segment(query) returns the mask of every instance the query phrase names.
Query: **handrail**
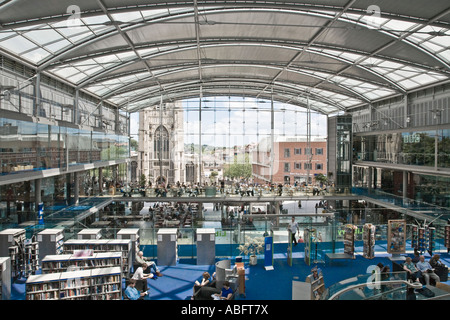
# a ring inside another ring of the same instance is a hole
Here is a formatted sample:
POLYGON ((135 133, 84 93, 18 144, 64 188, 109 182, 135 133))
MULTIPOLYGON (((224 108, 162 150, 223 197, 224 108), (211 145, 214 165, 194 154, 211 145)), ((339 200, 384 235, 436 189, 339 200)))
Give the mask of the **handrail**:
MULTIPOLYGON (((400 284, 404 284, 410 287, 414 288, 418 288, 418 285, 414 283, 411 283, 405 280, 390 280, 386 281, 378 281, 370 282, 370 285, 374 285, 372 286, 379 285, 400 284)), ((346 292, 363 287, 367 287, 368 283, 361 283, 359 284, 353 285, 343 289, 340 291, 332 295, 328 300, 334 300, 338 298, 338 297, 346 292)), ((419 285, 422 286, 422 284, 419 285)))

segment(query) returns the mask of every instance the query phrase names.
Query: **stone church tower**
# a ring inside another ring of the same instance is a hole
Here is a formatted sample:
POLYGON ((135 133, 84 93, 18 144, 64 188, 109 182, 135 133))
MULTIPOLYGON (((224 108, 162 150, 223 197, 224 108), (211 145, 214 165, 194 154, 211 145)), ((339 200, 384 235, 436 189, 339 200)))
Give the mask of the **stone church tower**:
POLYGON ((184 130, 183 126, 184 120, 184 115, 181 101, 163 104, 162 109, 158 106, 154 106, 143 109, 139 112, 139 169, 138 180, 143 173, 146 177, 147 185, 150 180, 153 185, 162 179, 166 183, 174 184, 178 181, 183 183, 185 179, 185 167, 183 159, 184 147, 184 130))

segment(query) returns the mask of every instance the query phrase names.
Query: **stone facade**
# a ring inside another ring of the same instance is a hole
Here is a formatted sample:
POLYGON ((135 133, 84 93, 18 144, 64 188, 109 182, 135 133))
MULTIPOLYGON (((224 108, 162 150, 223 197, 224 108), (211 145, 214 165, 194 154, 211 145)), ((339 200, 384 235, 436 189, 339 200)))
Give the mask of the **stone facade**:
POLYGON ((165 103, 160 114, 159 106, 153 106, 141 110, 139 117, 139 170, 138 179, 143 173, 146 177, 146 181, 155 184, 161 176, 164 182, 168 183, 185 182, 185 164, 183 160, 184 148, 184 116, 181 102, 165 103))

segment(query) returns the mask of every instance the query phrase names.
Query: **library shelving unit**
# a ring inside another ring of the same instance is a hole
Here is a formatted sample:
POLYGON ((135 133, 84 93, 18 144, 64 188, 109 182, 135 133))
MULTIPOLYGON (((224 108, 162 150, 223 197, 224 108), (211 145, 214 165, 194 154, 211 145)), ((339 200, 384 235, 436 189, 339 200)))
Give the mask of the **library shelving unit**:
POLYGON ((373 259, 375 255, 375 231, 376 229, 374 225, 369 223, 366 223, 363 227, 363 257, 364 257, 368 259, 373 259))
POLYGON ((25 229, 7 229, 0 231, 0 257, 10 257, 11 261, 11 274, 13 278, 17 278, 22 275, 25 268, 24 265, 24 250, 26 235, 25 229))
POLYGON ((37 241, 33 241, 34 237, 31 239, 26 239, 24 243, 24 270, 25 276, 29 276, 31 274, 35 274, 36 271, 39 270, 39 245, 37 241))
POLYGON ((29 277, 26 282, 26 300, 58 300, 60 297, 59 290, 60 292, 60 286, 59 282, 61 273, 55 273, 53 274, 47 274, 33 275, 29 277))
POLYGON ((131 256, 130 255, 131 261, 135 261, 135 257, 138 252, 140 249, 140 229, 138 228, 124 228, 126 229, 122 229, 117 232, 117 239, 129 239, 132 241, 132 245, 131 256))
POLYGON ((447 249, 447 253, 448 252, 450 251, 450 224, 447 224, 444 229, 445 234, 444 239, 444 244, 447 249))
POLYGON ((8 257, 0 257, 0 300, 10 300, 11 294, 11 259, 8 257))
POLYGON ((41 270, 43 274, 69 271, 70 268, 74 269, 85 270, 99 268, 122 267, 122 252, 107 252, 93 253, 90 255, 67 254, 55 255, 48 255, 43 258, 41 265, 42 265, 41 270))
POLYGON ((113 267, 111 268, 104 268, 54 273, 47 274, 33 275, 28 278, 26 282, 26 300, 120 300, 122 296, 121 267, 113 267))
POLYGON ((50 255, 62 254, 63 250, 64 233, 64 229, 54 228, 56 229, 46 229, 42 231, 37 234, 37 241, 39 244, 39 260, 42 264, 42 260, 45 256, 50 255))
POLYGON ((63 254, 72 254, 80 251, 91 250, 95 253, 106 252, 122 252, 122 262, 123 276, 126 277, 129 275, 131 268, 132 261, 131 256, 131 239, 101 239, 95 240, 71 239, 64 242, 63 247, 63 254))
MULTIPOLYGON (((403 253, 405 253, 406 247, 406 220, 388 220, 388 241, 387 252, 396 255, 403 253)), ((419 231, 420 234, 420 228, 419 231)))
POLYGON ((74 271, 64 272, 60 274, 59 283, 60 283, 59 298, 61 300, 90 300, 91 290, 91 270, 81 270, 79 271, 74 271))
POLYGON ((321 270, 318 269, 318 274, 317 272, 318 277, 315 278, 313 273, 312 273, 306 277, 305 281, 301 281, 295 280, 292 281, 292 300, 319 300, 325 291, 325 285, 323 276, 321 270))
POLYGON ((87 240, 92 239, 94 240, 99 239, 102 237, 101 233, 102 229, 97 228, 93 229, 86 228, 88 229, 84 229, 77 233, 77 239, 85 239, 87 240))
POLYGON ((311 300, 318 300, 322 297, 321 296, 325 290, 325 285, 323 276, 322 272, 318 269, 318 277, 316 278, 315 279, 313 274, 308 275, 305 281, 311 285, 311 300))
POLYGON ((91 300, 121 300, 122 288, 121 267, 113 267, 111 268, 93 269, 91 273, 92 281, 92 287, 91 300))
POLYGON ((346 226, 345 224, 344 243, 344 253, 352 256, 353 260, 355 258, 354 253, 355 255, 355 234, 356 226, 351 224, 347 224, 346 226))

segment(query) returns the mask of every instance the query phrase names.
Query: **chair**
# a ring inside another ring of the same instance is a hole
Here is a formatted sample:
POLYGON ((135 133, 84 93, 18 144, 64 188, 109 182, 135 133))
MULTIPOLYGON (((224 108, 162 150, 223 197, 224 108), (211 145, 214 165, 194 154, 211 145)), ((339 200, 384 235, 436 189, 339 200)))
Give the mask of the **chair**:
POLYGON ((435 268, 435 272, 439 277, 441 282, 446 282, 448 279, 448 273, 449 271, 447 267, 437 267, 435 268))

